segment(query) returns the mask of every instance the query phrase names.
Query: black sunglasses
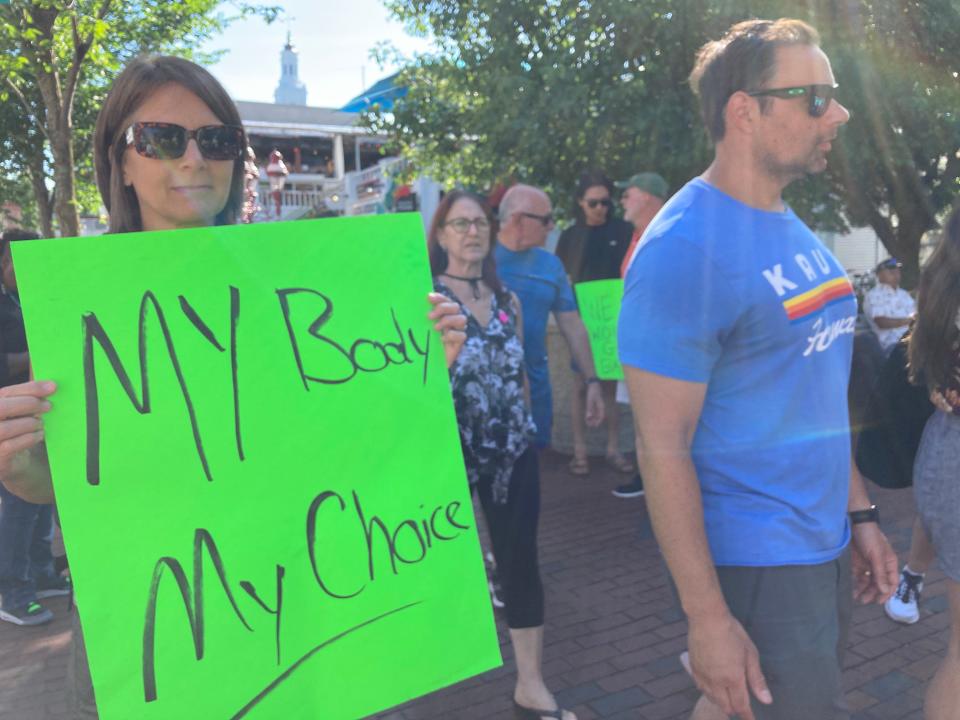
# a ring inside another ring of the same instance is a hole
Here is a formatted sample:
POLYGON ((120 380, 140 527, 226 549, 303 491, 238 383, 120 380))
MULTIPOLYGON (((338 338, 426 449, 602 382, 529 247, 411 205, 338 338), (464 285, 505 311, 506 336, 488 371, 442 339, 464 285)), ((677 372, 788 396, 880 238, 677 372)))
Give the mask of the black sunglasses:
POLYGON ((539 221, 544 227, 551 225, 554 221, 552 214, 540 215, 527 212, 518 212, 519 215, 539 221))
POLYGON ((609 208, 612 206, 612 201, 608 198, 604 199, 591 199, 585 200, 589 208, 594 209, 599 206, 603 206, 609 208))
POLYGON ((829 107, 831 100, 835 97, 838 84, 813 84, 812 85, 755 91, 746 93, 751 97, 770 96, 786 99, 808 96, 808 112, 811 117, 817 118, 823 116, 829 107))
POLYGON ((137 122, 128 127, 125 133, 125 141, 141 156, 152 159, 178 159, 185 154, 189 139, 195 139, 200 152, 207 160, 235 160, 240 158, 244 151, 244 132, 242 127, 227 125, 211 125, 189 130, 177 124, 160 122, 137 122))

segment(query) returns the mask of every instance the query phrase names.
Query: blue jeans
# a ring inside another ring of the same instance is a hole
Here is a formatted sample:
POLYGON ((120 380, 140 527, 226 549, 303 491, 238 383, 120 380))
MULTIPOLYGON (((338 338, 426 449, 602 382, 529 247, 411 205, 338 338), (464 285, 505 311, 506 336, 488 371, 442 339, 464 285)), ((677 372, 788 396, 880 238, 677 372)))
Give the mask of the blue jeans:
POLYGON ((55 574, 51 549, 53 530, 53 504, 40 505, 26 502, 9 492, 0 483, 0 595, 3 607, 10 609, 21 607, 36 600, 36 580, 43 578, 48 578, 55 574))

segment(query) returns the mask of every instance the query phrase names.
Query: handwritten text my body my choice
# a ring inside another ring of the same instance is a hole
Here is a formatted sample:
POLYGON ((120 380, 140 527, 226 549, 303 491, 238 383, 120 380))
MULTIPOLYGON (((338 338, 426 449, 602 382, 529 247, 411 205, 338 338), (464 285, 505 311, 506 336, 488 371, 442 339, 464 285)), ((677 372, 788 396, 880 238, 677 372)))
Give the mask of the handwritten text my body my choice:
MULTIPOLYGON (((395 311, 390 309, 392 329, 390 339, 356 338, 347 345, 326 334, 325 327, 334 315, 334 300, 318 290, 300 287, 275 290, 279 305, 278 320, 284 323, 296 370, 294 377, 308 392, 314 385, 346 384, 361 374, 383 372, 392 366, 422 363, 422 378, 425 385, 429 363, 431 331, 426 329, 418 340, 412 328, 403 329, 395 311), (304 359, 306 343, 319 343, 326 352, 325 372, 308 366, 304 359), (306 325, 294 321, 294 306, 299 318, 308 312, 312 320, 306 325)), ((368 583, 346 588, 327 578, 317 551, 320 512, 354 515, 366 546, 367 578, 376 581, 376 547, 384 548, 391 572, 396 576, 400 566, 421 563, 435 543, 452 541, 471 526, 456 518, 462 504, 456 499, 429 509, 421 508, 393 526, 366 510, 356 489, 345 495, 327 488, 315 495, 305 512, 305 545, 316 587, 327 597, 343 602, 365 591, 368 583)), ((83 314, 83 365, 86 408, 86 482, 91 486, 100 486, 101 418, 99 403, 98 357, 103 356, 133 407, 141 414, 151 413, 148 323, 158 326, 169 362, 177 378, 200 467, 208 482, 216 477, 204 448, 204 438, 166 312, 154 293, 149 290, 142 295, 138 319, 138 358, 141 386, 136 389, 114 345, 95 312, 83 314)), ((200 526, 194 531, 191 581, 180 561, 167 555, 156 560, 149 590, 143 630, 142 667, 144 701, 151 702, 158 700, 155 661, 155 637, 158 594, 163 577, 172 576, 187 612, 196 660, 204 658, 204 606, 203 555, 205 551, 236 618, 246 630, 253 631, 231 588, 219 549, 210 532, 200 526)), ((229 285, 230 329, 217 335, 183 295, 177 297, 180 311, 217 352, 230 354, 233 429, 239 461, 245 460, 243 433, 238 335, 241 313, 241 292, 229 285)), ((281 633, 285 566, 277 563, 274 599, 269 604, 248 580, 237 583, 262 611, 273 616, 277 665, 281 664, 281 633)), ((328 644, 328 640, 300 659, 234 717, 241 717, 315 651, 328 644)), ((411 606, 403 606, 353 627, 348 632, 411 606)))

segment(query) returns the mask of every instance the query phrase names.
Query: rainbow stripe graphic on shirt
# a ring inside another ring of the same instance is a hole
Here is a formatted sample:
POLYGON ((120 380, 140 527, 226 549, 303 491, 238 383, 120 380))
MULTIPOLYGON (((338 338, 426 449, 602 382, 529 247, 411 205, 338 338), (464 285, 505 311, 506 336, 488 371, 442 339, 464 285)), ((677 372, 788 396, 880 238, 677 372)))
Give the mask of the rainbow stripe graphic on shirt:
POLYGON ((837 277, 826 281, 813 289, 784 301, 783 306, 791 324, 796 324, 820 312, 826 307, 854 296, 854 291, 852 285, 846 277, 837 277))

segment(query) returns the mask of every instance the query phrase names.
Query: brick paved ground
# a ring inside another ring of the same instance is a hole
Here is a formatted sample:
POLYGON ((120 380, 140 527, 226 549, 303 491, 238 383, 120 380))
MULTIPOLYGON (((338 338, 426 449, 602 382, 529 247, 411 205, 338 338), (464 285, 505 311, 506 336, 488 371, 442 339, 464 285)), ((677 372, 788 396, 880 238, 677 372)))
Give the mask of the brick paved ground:
MULTIPOLYGON (((649 528, 643 500, 617 500, 608 491, 623 478, 594 464, 594 474, 578 479, 565 472, 566 457, 550 453, 544 457, 541 557, 547 600, 545 675, 562 702, 575 709, 581 720, 662 720, 686 718, 697 694, 676 659, 685 644, 685 624, 671 601, 664 572, 649 528)), ((935 571, 928 575, 921 623, 901 627, 887 620, 879 606, 859 607, 855 613, 845 679, 856 720, 921 720, 922 692, 946 647, 948 621, 943 577, 935 571)), ((70 629, 63 599, 49 603, 58 618, 45 628, 23 629, 0 623, 0 715, 3 720, 62 720, 67 717, 63 694, 70 629)), ((512 669, 509 646, 503 645, 506 666, 380 716, 380 720, 460 720, 509 718, 512 669)), ((907 550, 913 505, 910 492, 873 492, 885 515, 884 526, 901 555, 907 550)))

